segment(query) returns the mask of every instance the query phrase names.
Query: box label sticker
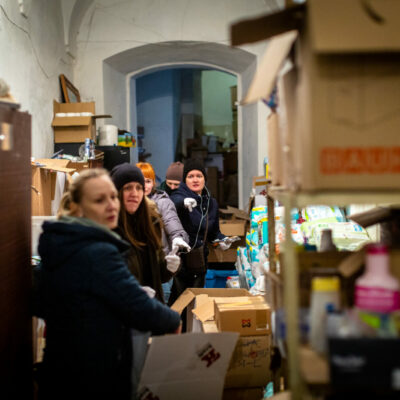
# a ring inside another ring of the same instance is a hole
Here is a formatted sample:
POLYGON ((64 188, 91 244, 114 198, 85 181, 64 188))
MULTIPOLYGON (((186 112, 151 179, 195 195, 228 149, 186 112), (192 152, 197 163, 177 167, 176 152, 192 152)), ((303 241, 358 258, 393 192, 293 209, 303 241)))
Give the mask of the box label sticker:
POLYGON ((331 147, 320 150, 320 172, 324 175, 355 174, 395 174, 400 173, 400 147, 384 147, 342 148, 331 147))
POLYGON ((214 347, 209 343, 197 353, 200 358, 202 362, 203 360, 206 364, 207 369, 208 368, 216 361, 220 358, 220 353, 216 351, 214 347))
POLYGON ((251 319, 242 319, 242 328, 250 328, 251 326, 251 319))

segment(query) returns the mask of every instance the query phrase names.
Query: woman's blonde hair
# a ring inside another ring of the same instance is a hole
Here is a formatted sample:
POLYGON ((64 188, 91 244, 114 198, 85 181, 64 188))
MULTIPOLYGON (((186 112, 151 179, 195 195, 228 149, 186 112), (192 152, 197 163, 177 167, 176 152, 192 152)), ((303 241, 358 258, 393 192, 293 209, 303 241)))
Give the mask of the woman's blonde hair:
POLYGON ((71 215, 75 214, 71 208, 71 203, 80 204, 83 196, 83 188, 86 182, 91 179, 96 178, 103 176, 109 176, 108 171, 102 168, 96 168, 92 169, 88 169, 80 173, 78 177, 76 177, 70 185, 68 189, 64 194, 61 199, 57 215, 59 219, 62 216, 71 215))
POLYGON ((137 210, 134 214, 130 214, 126 211, 123 199, 123 189, 121 188, 119 192, 119 197, 121 206, 119 218, 119 227, 122 232, 122 234, 135 248, 140 249, 148 245, 155 250, 161 248, 162 244, 161 240, 163 227, 161 218, 154 203, 145 196, 144 196, 137 210))

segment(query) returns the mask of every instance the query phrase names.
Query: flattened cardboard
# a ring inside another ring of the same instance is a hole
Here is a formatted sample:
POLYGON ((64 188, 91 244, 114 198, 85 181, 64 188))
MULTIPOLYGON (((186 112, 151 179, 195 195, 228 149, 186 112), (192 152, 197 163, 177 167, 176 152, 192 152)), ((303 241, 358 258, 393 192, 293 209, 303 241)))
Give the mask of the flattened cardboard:
MULTIPOLYGON (((231 248, 227 250, 223 250, 217 247, 209 246, 209 249, 208 262, 212 263, 231 262, 236 262, 237 258, 237 252, 236 247, 235 248, 231 248)), ((234 246, 237 246, 236 245, 234 242, 234 246)))
POLYGON ((238 333, 218 333, 214 334, 196 333, 188 333, 188 334, 153 337, 146 359, 142 373, 138 393, 138 399, 144 400, 156 398, 160 400, 181 399, 201 400, 208 399, 220 399, 222 395, 225 377, 231 357, 238 339, 238 333))

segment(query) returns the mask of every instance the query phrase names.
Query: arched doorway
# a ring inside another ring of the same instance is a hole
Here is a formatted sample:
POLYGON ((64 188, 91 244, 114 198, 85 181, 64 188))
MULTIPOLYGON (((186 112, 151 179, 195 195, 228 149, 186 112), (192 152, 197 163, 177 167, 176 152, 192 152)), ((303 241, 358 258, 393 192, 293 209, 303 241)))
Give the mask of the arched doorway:
MULTIPOLYGON (((131 84, 131 78, 142 74, 161 69, 182 66, 199 66, 227 72, 237 77, 237 91, 239 99, 243 97, 242 93, 246 92, 256 68, 257 59, 254 55, 246 51, 218 43, 186 41, 173 41, 150 44, 133 48, 114 55, 104 60, 103 66, 104 107, 113 117, 113 121, 119 126, 124 126, 128 129, 134 129, 136 122, 130 112, 132 108, 132 102, 136 102, 134 89, 131 84)), ((239 207, 243 207, 250 191, 252 176, 257 175, 257 162, 253 162, 257 152, 258 133, 257 124, 257 105, 243 108, 239 107, 237 115, 238 129, 238 173, 239 207), (246 139, 243 138, 243 131, 246 135, 246 139), (245 164, 247 169, 242 169, 245 164)))

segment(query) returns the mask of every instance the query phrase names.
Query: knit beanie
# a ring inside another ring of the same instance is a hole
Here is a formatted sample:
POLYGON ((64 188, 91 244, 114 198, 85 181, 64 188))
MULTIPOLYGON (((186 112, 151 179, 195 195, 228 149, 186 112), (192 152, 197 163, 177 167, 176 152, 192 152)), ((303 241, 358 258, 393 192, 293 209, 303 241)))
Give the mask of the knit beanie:
POLYGON ((115 166, 111 171, 110 175, 118 191, 126 184, 130 182, 136 182, 140 183, 143 187, 145 186, 144 181, 144 177, 141 169, 131 164, 127 163, 123 163, 115 166))
POLYGON ((178 182, 182 181, 183 170, 184 166, 183 163, 179 162, 175 162, 171 163, 166 172, 166 179, 180 181, 178 182))
POLYGON ((183 172, 183 182, 187 181, 186 180, 186 177, 190 171, 194 170, 198 170, 202 172, 204 176, 205 180, 207 180, 207 175, 202 160, 198 159, 189 159, 185 161, 183 172))

